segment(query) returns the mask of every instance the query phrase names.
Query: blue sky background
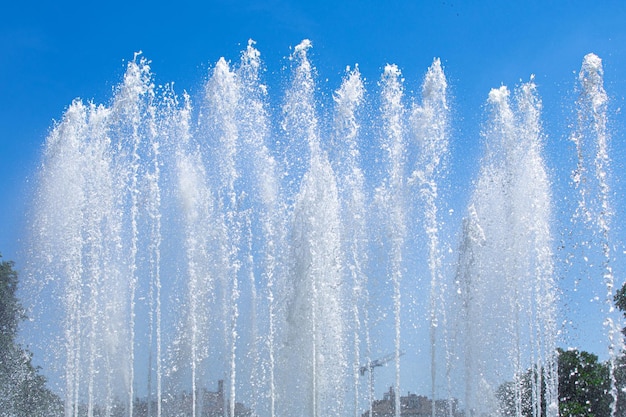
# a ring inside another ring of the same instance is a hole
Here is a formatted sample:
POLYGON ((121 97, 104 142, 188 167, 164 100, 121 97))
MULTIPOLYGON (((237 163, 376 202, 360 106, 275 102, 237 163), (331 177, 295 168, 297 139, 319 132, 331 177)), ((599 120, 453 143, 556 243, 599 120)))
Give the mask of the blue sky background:
MULTIPOLYGON (((123 74, 125 63, 140 49, 152 62, 157 82, 175 82, 177 91, 199 89, 207 71, 220 56, 235 61, 249 38, 254 38, 268 68, 268 78, 280 79, 279 72, 291 47, 308 37, 314 44, 312 58, 322 80, 329 79, 330 90, 337 88, 345 66, 357 63, 368 80, 377 80, 385 63, 396 63, 403 71, 409 87, 418 88, 422 76, 434 57, 441 57, 454 97, 454 124, 460 133, 453 143, 475 157, 481 108, 490 88, 505 84, 511 86, 534 73, 545 104, 546 126, 561 128, 560 98, 571 93, 583 55, 592 51, 604 59, 608 90, 614 108, 620 107, 624 97, 626 58, 626 4, 619 1, 533 1, 520 2, 478 1, 308 1, 208 1, 200 2, 183 1, 173 4, 166 2, 48 2, 38 1, 4 2, 0 9, 0 186, 7 200, 0 208, 0 250, 6 258, 20 260, 19 242, 24 219, 25 195, 48 129, 75 97, 106 103, 123 74)), ((619 114, 612 118, 614 124, 620 124, 623 117, 619 114)))
MULTIPOLYGON (((512 88, 534 74, 543 103, 547 162, 555 183, 556 214, 567 183, 572 149, 567 140, 573 116, 576 80, 583 56, 592 51, 604 59, 605 87, 611 99, 609 116, 612 139, 613 176, 611 180, 616 217, 614 231, 617 257, 623 257, 621 224, 625 217, 626 197, 623 181, 626 147, 622 144, 626 126, 623 110, 626 93, 626 2, 622 1, 410 1, 238 1, 120 2, 50 2, 22 0, 0 5, 0 187, 5 201, 0 206, 0 251, 5 259, 15 260, 19 270, 25 261, 25 232, 30 194, 44 140, 54 120, 59 120, 65 108, 77 97, 101 103, 110 100, 112 88, 121 81, 127 63, 139 49, 151 61, 157 83, 175 82, 176 91, 198 92, 210 67, 222 56, 235 62, 250 37, 256 41, 266 67, 271 97, 282 100, 282 86, 288 74, 280 73, 292 48, 305 38, 313 40, 312 60, 317 69, 320 88, 328 93, 339 87, 346 65, 358 64, 372 91, 386 63, 396 63, 404 73, 407 90, 418 90, 423 75, 435 56, 441 58, 452 92, 453 127, 450 190, 464 203, 482 151, 480 144, 480 125, 484 118, 484 103, 491 88, 505 84, 512 88)), ((582 324, 572 337, 577 345, 601 354, 605 341, 588 335, 582 324)), ((618 273, 622 270, 623 259, 616 259, 618 273)), ((624 276, 617 275, 617 283, 621 285, 624 276)), ((578 312, 569 312, 567 317, 576 317, 578 312)), ((577 310, 576 305, 563 308, 577 310)))

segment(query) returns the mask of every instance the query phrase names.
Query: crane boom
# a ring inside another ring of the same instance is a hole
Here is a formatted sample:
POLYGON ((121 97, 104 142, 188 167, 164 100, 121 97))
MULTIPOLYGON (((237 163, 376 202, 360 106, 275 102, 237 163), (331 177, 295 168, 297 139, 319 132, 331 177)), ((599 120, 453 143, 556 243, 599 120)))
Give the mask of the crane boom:
MULTIPOLYGON (((366 364, 361 366, 359 369, 361 376, 364 376, 368 369, 371 373, 375 367, 381 367, 385 365, 396 358, 396 353, 391 353, 378 359, 373 360, 366 364)), ((398 356, 403 356, 405 352, 400 351, 398 356)))

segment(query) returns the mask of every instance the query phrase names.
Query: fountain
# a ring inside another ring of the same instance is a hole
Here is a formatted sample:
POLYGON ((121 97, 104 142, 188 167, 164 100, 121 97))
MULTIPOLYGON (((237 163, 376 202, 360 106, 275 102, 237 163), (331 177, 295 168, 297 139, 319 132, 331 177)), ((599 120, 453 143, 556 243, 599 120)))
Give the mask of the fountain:
MULTIPOLYGON (((46 369, 57 374, 66 416, 327 416, 373 414, 376 387, 392 385, 393 415, 401 416, 401 390, 426 380, 432 399, 449 400, 443 411, 432 401, 432 416, 457 416, 456 397, 467 416, 504 416, 496 397, 499 385, 532 370, 533 416, 557 416, 557 302, 551 185, 542 155, 541 102, 532 79, 511 92, 504 86, 489 92, 489 118, 482 135, 486 150, 472 190, 458 244, 441 232, 451 131, 446 77, 437 58, 424 76, 421 94, 408 105, 401 70, 395 65, 386 66, 379 82, 368 92, 358 67, 347 69, 342 85, 332 94, 332 111, 320 106, 314 71, 307 55, 312 43, 305 40, 292 50, 290 79, 280 108, 272 108, 259 53, 251 40, 234 66, 222 58, 213 67, 199 97, 174 92, 173 85, 156 86, 149 62, 138 54, 129 64, 123 80, 106 106, 74 100, 48 136, 39 175, 33 222, 32 292, 37 315, 35 325, 47 347, 46 369), (375 381, 376 359, 388 353, 393 379, 375 381), (209 390, 220 380, 217 394, 209 390)), ((582 68, 581 128, 573 137, 580 159, 573 177, 581 202, 577 216, 601 235, 607 292, 613 291, 609 237, 611 211, 607 179, 606 114, 599 57, 588 55, 582 68), (593 163, 597 187, 590 189, 581 176, 589 175, 588 148, 597 138, 599 149, 593 163), (582 119, 593 113, 592 129, 582 119)), ((512 392, 515 416, 523 416, 523 386, 515 381, 512 392)), ((618 346, 616 322, 611 324, 611 347, 618 346)))
MULTIPOLYGON (((522 85, 516 92, 513 108, 510 102, 510 91, 505 87, 491 90, 488 101, 492 113, 485 134, 488 150, 484 158, 465 222, 458 273, 465 337, 466 381, 479 381, 479 384, 468 384, 465 393, 467 406, 479 414, 493 415, 498 404, 492 397, 496 390, 492 382, 484 377, 496 363, 500 374, 521 375, 528 369, 528 363, 540 370, 532 384, 533 398, 541 398, 542 379, 545 375, 546 404, 551 415, 555 415, 557 396, 557 375, 554 351, 557 341, 554 265, 551 240, 551 200, 549 182, 541 155, 540 104, 536 95, 535 86, 532 81, 522 85)), ((522 387, 515 386, 515 415, 522 415, 522 387)), ((541 415, 539 408, 536 415, 541 415)))

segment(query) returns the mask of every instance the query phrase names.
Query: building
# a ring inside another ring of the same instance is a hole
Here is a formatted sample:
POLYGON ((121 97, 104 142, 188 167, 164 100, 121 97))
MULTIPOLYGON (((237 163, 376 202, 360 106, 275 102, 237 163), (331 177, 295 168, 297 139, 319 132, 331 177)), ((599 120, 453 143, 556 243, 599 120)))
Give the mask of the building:
MULTIPOLYGON (((210 391, 205 388, 199 389, 196 400, 196 416, 201 417, 223 417, 229 415, 228 408, 228 398, 225 393, 224 381, 219 379, 218 384, 217 391, 210 391)), ((190 392, 186 392, 163 400, 163 417, 190 417, 192 413, 194 399, 190 392)), ((251 410, 241 403, 236 402, 234 413, 235 417, 249 417, 252 415, 251 410)), ((152 404, 152 409, 156 410, 156 404, 152 404)), ((135 414, 142 417, 145 414, 135 414)))
MULTIPOLYGON (((425 396, 418 395, 409 392, 406 396, 400 396, 400 413, 401 417, 432 417, 433 409, 433 401, 425 396)), ((395 393, 393 387, 390 387, 388 392, 385 393, 382 400, 375 400, 372 405, 372 417, 395 417, 395 393)), ((435 412, 435 417, 464 417, 464 413, 458 409, 458 400, 454 399, 448 400, 435 400, 434 404, 435 412)), ((361 415, 363 417, 370 417, 370 409, 361 415)))

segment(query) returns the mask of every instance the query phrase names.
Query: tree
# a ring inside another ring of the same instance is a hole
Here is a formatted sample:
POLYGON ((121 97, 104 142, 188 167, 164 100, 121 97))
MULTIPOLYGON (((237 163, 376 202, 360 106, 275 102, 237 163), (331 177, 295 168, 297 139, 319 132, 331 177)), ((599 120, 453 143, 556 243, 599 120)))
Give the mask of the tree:
MULTIPOLYGON (((611 415, 611 405, 613 401, 611 393, 611 384, 608 363, 599 363, 597 355, 583 351, 558 349, 559 407, 559 416, 564 417, 607 417, 611 415)), ((515 394, 521 391, 521 414, 526 417, 532 417, 532 408, 528 406, 530 404, 529 397, 531 391, 532 371, 528 370, 517 382, 506 382, 499 387, 497 394, 503 416, 516 416, 515 394)), ((626 352, 622 351, 615 361, 614 368, 614 376, 617 389, 616 408, 616 416, 626 416, 626 352)), ((626 282, 616 293, 614 297, 615 306, 626 316, 626 282)), ((626 337, 626 327, 622 331, 626 337)), ((545 411, 545 402, 541 409, 545 411)))
MULTIPOLYGON (((611 413, 611 403, 609 369, 607 364, 599 362, 596 355, 583 351, 558 349, 558 383, 559 413, 560 417, 609 417, 611 413)), ((533 381, 538 381, 536 370, 531 369, 519 377, 518 382, 506 382, 500 386, 496 394, 500 404, 501 415, 508 417, 513 417, 517 415, 515 398, 518 393, 521 397, 518 406, 522 416, 527 417, 535 417, 537 408, 533 406, 533 381)), ((546 413, 545 392, 545 379, 541 377, 541 417, 545 417, 546 413)))
MULTIPOLYGON (((616 359, 614 373, 617 388, 616 411, 616 415, 622 416, 626 415, 626 352, 622 351, 620 356, 616 359)), ((614 301, 615 305, 624 315, 626 318, 626 283, 624 283, 614 296, 614 301)), ((626 338, 626 327, 622 331, 626 338)))
POLYGON ((561 417, 608 417, 611 413, 611 402, 609 372, 607 364, 598 362, 597 355, 575 349, 564 351, 559 349, 559 409, 561 417))
POLYGON ((625 317, 626 315, 626 283, 624 283, 624 284, 617 292, 614 297, 614 302, 617 308, 624 313, 625 317))
POLYGON ((10 261, 0 261, 0 362, 6 363, 6 355, 8 355, 14 343, 17 332, 19 322, 25 318, 25 314, 16 297, 16 293, 18 285, 18 273, 13 269, 14 263, 10 261))
POLYGON ((499 402, 500 415, 507 417, 513 417, 517 416, 518 407, 522 417, 546 417, 546 383, 544 370, 539 371, 536 367, 528 370, 517 378, 515 382, 511 381, 501 384, 496 392, 496 397, 499 402), (540 409, 534 402, 536 397, 540 397, 540 409), (537 384, 542 384, 539 390, 537 384), (519 401, 515 400, 519 394, 519 401))
POLYGON ((615 364, 614 374, 616 382, 617 391, 616 408, 616 416, 625 416, 626 414, 626 370, 626 355, 623 354, 617 358, 615 364))
POLYGON ((58 416, 62 415, 62 408, 60 399, 46 387, 46 380, 32 364, 32 354, 17 342, 17 337, 19 325, 26 317, 24 310, 17 297, 18 281, 18 275, 12 261, 3 261, 0 254, 0 417, 9 416, 13 417, 58 416))

